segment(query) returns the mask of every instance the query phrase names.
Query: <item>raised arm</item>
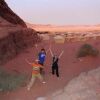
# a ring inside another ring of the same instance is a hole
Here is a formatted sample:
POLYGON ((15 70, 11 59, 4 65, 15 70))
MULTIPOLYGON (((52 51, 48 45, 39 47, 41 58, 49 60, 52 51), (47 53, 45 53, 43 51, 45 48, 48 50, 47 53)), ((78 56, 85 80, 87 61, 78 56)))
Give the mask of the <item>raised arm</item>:
POLYGON ((35 49, 36 47, 37 52, 39 52, 39 49, 37 44, 35 44, 35 49))
POLYGON ((51 56, 53 57, 54 56, 52 50, 50 49, 49 48, 51 56))
POLYGON ((49 48, 46 52, 46 55, 49 51, 49 48))
POLYGON ((64 52, 64 49, 60 54, 58 58, 60 59, 64 52))
POLYGON ((51 43, 47 51, 46 50, 46 54, 50 51, 51 47, 51 43))
POLYGON ((31 65, 33 63, 30 63, 26 58, 25 60, 26 62, 31 65))

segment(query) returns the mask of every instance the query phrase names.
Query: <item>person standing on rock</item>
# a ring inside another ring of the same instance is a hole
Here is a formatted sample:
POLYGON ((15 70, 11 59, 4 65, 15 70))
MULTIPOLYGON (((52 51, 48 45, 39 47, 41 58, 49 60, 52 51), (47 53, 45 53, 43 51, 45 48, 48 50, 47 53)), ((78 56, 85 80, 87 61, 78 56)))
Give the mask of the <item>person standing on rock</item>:
POLYGON ((56 76, 59 77, 59 69, 58 62, 60 58, 64 52, 64 51, 61 52, 58 58, 56 54, 55 56, 50 48, 50 52, 52 57, 52 73, 54 76, 56 70, 56 76))
POLYGON ((32 75, 31 80, 28 85, 27 88, 28 92, 30 90, 34 83, 36 78, 38 78, 43 84, 46 83, 43 78, 41 74, 40 73, 40 68, 43 68, 43 66, 38 63, 38 61, 37 59, 34 63, 30 63, 26 58, 26 62, 32 66, 32 75))

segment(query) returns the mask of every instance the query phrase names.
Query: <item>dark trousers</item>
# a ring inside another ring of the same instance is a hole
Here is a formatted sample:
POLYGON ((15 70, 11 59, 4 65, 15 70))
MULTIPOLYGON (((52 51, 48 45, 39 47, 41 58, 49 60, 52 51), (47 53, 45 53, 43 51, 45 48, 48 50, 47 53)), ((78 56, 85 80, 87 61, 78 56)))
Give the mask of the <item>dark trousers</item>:
POLYGON ((59 77, 59 72, 58 67, 52 67, 52 74, 54 75, 56 71, 56 76, 59 77))
MULTIPOLYGON (((40 68, 40 74, 45 74, 44 69, 45 68, 40 68)), ((39 64, 43 66, 44 64, 45 63, 38 62, 39 64)))
POLYGON ((43 74, 44 73, 44 69, 42 68, 40 68, 40 74, 43 74))

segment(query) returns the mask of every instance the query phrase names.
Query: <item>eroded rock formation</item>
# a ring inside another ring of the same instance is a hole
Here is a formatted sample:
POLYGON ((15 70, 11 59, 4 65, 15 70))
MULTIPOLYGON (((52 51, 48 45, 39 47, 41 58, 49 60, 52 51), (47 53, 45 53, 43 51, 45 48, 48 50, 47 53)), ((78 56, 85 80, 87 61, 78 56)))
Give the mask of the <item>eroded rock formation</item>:
POLYGON ((18 16, 9 8, 7 4, 4 0, 0 0, 0 64, 2 64, 9 60, 10 59, 14 57, 18 54, 23 50, 28 47, 34 45, 34 43, 38 41, 39 39, 37 35, 37 32, 35 30, 28 28, 27 27, 24 21, 18 16))

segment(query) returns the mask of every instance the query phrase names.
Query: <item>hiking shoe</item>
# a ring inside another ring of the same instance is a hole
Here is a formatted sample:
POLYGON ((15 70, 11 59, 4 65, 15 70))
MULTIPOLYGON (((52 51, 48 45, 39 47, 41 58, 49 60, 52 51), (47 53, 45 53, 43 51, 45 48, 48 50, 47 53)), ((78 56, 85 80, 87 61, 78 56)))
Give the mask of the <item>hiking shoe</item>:
POLYGON ((41 83, 45 84, 47 82, 44 81, 41 83))
POLYGON ((30 91, 30 88, 28 86, 27 90, 30 91))

